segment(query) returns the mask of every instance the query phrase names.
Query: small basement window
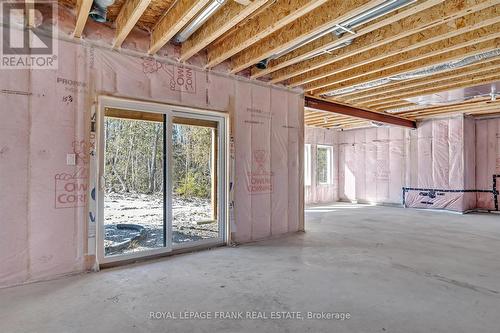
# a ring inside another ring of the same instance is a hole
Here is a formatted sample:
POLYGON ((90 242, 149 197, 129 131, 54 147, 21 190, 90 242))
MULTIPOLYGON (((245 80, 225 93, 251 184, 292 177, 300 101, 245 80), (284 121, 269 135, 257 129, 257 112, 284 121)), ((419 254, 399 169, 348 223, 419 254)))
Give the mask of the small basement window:
POLYGON ((332 183, 331 179, 332 169, 332 147, 328 146, 318 145, 317 148, 317 176, 318 184, 326 185, 332 183))

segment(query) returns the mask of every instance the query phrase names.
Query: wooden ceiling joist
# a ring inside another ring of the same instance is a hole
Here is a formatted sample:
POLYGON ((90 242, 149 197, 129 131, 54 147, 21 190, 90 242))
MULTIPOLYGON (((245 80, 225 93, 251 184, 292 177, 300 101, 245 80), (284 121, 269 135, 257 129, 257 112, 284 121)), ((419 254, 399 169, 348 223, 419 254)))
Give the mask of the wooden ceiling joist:
POLYGON ((474 115, 488 113, 500 113, 500 104, 497 102, 488 102, 490 103, 485 103, 478 105, 470 106, 466 108, 457 107, 446 111, 438 110, 427 112, 423 112, 419 114, 413 116, 413 118, 417 120, 431 118, 429 117, 448 116, 459 113, 463 114, 474 115))
POLYGON ((478 1, 423 1, 412 7, 395 14, 381 21, 362 28, 356 32, 356 38, 353 44, 315 57, 306 61, 302 61, 349 40, 353 36, 345 36, 339 39, 328 35, 317 41, 306 45, 288 54, 270 62, 268 68, 263 71, 254 70, 254 78, 278 70, 272 76, 272 83, 279 82, 291 77, 296 76, 345 58, 357 53, 385 44, 446 22, 492 6, 500 1, 480 0, 478 1), (299 60, 304 62, 296 64, 299 60))
POLYGON ((400 101, 396 103, 395 102, 394 106, 389 107, 385 108, 374 108, 373 110, 377 111, 378 112, 384 112, 388 110, 392 110, 398 108, 415 107, 417 104, 411 102, 405 101, 400 101))
POLYGON ((490 101, 491 97, 479 97, 479 98, 463 101, 446 103, 437 105, 425 106, 419 106, 419 108, 414 110, 396 113, 396 114, 400 115, 404 114, 406 118, 407 117, 411 117, 413 115, 419 114, 423 112, 439 110, 450 110, 458 108, 468 108, 473 107, 482 103, 486 103, 490 101))
POLYGON ((74 37, 79 38, 81 37, 87 21, 93 2, 93 0, 78 0, 77 3, 77 14, 75 26, 74 33, 73 32, 74 37))
POLYGON ((480 76, 473 75, 458 81, 447 82, 448 84, 440 86, 435 86, 434 84, 430 84, 416 91, 408 92, 395 97, 392 97, 368 104, 363 105, 364 107, 371 108, 379 107, 389 105, 402 99, 406 99, 414 97, 423 96, 455 89, 471 87, 483 84, 491 83, 500 80, 500 75, 497 71, 480 76))
POLYGON ((366 119, 357 118, 353 117, 346 116, 340 117, 336 114, 330 113, 331 115, 330 116, 326 115, 321 115, 315 118, 313 118, 305 119, 305 123, 308 124, 316 125, 323 124, 344 124, 362 121, 366 121, 366 119))
MULTIPOLYGON (((489 78, 498 74, 500 68, 498 64, 482 71, 455 77, 453 80, 446 78, 439 80, 418 85, 406 87, 405 88, 392 93, 387 93, 366 101, 356 103, 356 105, 362 105, 366 107, 389 101, 393 101, 428 94, 428 91, 439 92, 446 91, 454 88, 452 87, 463 88, 470 87, 470 85, 481 80, 489 80, 489 78)), ((478 84, 485 84, 482 82, 478 84)))
POLYGON ((461 102, 456 102, 439 105, 420 106, 416 109, 409 111, 400 112, 394 113, 390 113, 397 115, 406 117, 412 119, 416 115, 429 111, 443 110, 452 110, 458 107, 464 107, 462 108, 471 107, 478 103, 483 102, 490 99, 480 98, 477 100, 472 100, 461 102))
MULTIPOLYGON (((350 35, 346 35, 339 38, 329 34, 311 43, 304 45, 297 49, 279 58, 270 61, 268 68, 264 70, 252 69, 252 77, 255 78, 274 72, 272 76, 271 82, 275 83, 306 72, 310 69, 314 69, 322 66, 334 61, 342 59, 349 47, 345 50, 334 50, 327 53, 324 51, 349 41, 354 37, 350 35), (313 55, 317 55, 314 58, 310 59, 313 55)), ((390 16, 379 21, 361 28, 356 31, 355 38, 363 38, 359 44, 363 44, 363 40, 371 41, 376 40, 381 41, 380 33, 384 27, 410 16, 444 1, 442 0, 428 0, 418 4, 408 9, 404 9, 399 13, 390 16), (378 31, 377 35, 373 31, 378 31), (369 36, 363 37, 368 34, 369 36)), ((412 28, 407 25, 407 29, 412 28)), ((394 36, 393 32, 390 36, 394 36)))
MULTIPOLYGON (((410 117, 415 114, 419 114, 425 111, 438 110, 447 110, 449 111, 457 108, 458 107, 462 107, 466 108, 474 105, 479 102, 489 101, 491 98, 481 97, 480 98, 476 98, 472 100, 467 101, 444 103, 445 104, 426 106, 419 106, 413 103, 410 105, 414 106, 418 106, 418 108, 401 112, 389 112, 392 114, 398 115, 406 117, 410 117)), ((382 112, 382 110, 386 111, 391 110, 391 107, 382 107, 377 109, 377 111, 382 112)))
POLYGON ((349 106, 336 103, 322 99, 315 98, 310 96, 305 96, 305 107, 346 115, 371 121, 381 122, 383 123, 412 128, 416 128, 415 122, 402 118, 386 114, 365 110, 349 106))
POLYGON ((450 80, 472 74, 500 68, 500 59, 491 61, 488 59, 486 60, 456 69, 451 69, 446 72, 441 72, 421 78, 415 78, 386 84, 382 86, 341 95, 335 97, 335 99, 345 103, 353 104, 366 102, 376 98, 386 96, 392 93, 400 91, 400 90, 419 86, 427 83, 440 82, 444 80, 450 80))
POLYGON ((483 10, 419 32, 387 44, 372 48, 373 44, 377 45, 381 42, 370 43, 362 45, 356 44, 355 51, 351 51, 351 56, 341 61, 336 61, 328 65, 320 67, 314 70, 310 70, 306 74, 292 78, 287 83, 293 87, 317 80, 330 75, 349 70, 356 67, 364 65, 393 56, 397 58, 404 52, 408 52, 426 46, 430 46, 426 49, 422 49, 417 53, 425 54, 428 49, 440 46, 439 42, 451 38, 500 22, 500 6, 495 6, 483 10))
POLYGON ((230 36, 230 38, 223 38, 220 42, 216 42, 208 47, 207 51, 208 61, 205 68, 211 68, 222 62, 279 29, 303 15, 324 4, 327 0, 276 0, 267 10, 262 12, 255 19, 244 25, 230 36))
MULTIPOLYGON (((359 67, 353 70, 340 75, 336 75, 319 80, 306 85, 305 90, 312 91, 316 95, 324 94, 338 89, 350 87, 380 79, 410 72, 430 66, 444 63, 465 58, 474 55, 494 50, 500 47, 499 31, 492 34, 485 34, 484 29, 478 29, 482 31, 475 31, 468 35, 466 41, 453 46, 452 41, 445 42, 453 50, 441 49, 439 48, 432 53, 439 53, 428 57, 423 54, 419 54, 416 58, 412 58, 408 55, 401 55, 407 59, 405 63, 394 65, 394 59, 387 59, 367 65, 359 67)), ((415 53, 419 50, 409 51, 415 53)))
POLYGON ((347 120, 336 120, 332 119, 332 120, 328 119, 326 122, 321 120, 309 121, 306 122, 307 125, 316 125, 323 126, 327 127, 342 126, 366 122, 366 120, 362 119, 355 118, 351 118, 347 120))
POLYGON ((269 0, 254 0, 244 5, 235 1, 230 1, 223 6, 220 10, 207 20, 207 22, 186 41, 181 45, 181 52, 180 61, 186 61, 228 31, 234 27, 243 20, 262 6, 266 4, 269 0))
POLYGON ((149 51, 149 54, 153 54, 157 52, 177 33, 202 9, 205 7, 210 0, 178 0, 161 20, 151 33, 151 43, 149 51))
POLYGON ((115 37, 113 43, 113 48, 119 48, 122 44, 125 39, 137 23, 140 18, 149 5, 152 0, 130 0, 125 3, 122 7, 119 14, 115 20, 116 26, 115 37))
POLYGON ((232 58, 232 65, 231 72, 236 73, 276 54, 280 52, 288 49, 330 28, 335 24, 338 24, 375 6, 381 4, 385 0, 329 0, 324 4, 278 30, 254 44, 232 58))

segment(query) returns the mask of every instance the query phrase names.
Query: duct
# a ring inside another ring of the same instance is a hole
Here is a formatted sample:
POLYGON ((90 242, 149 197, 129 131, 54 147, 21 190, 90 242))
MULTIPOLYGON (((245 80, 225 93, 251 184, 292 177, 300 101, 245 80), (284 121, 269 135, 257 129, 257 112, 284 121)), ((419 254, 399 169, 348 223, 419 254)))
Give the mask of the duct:
POLYGON ((174 37, 174 40, 178 43, 183 43, 209 19, 220 7, 222 7, 226 0, 213 0, 209 5, 205 7, 203 11, 198 14, 183 30, 174 37))
POLYGON ((94 0, 91 11, 89 13, 90 18, 97 22, 99 22, 103 23, 107 21, 107 8, 113 4, 115 0, 94 0))
POLYGON ((414 71, 376 80, 346 88, 336 90, 323 95, 321 96, 330 97, 349 93, 359 91, 384 85, 391 82, 407 80, 425 77, 442 72, 461 68, 475 63, 500 56, 500 48, 490 51, 474 55, 458 60, 435 65, 414 71))
POLYGON ((333 32, 339 37, 340 37, 354 28, 383 16, 391 12, 406 6, 412 3, 416 2, 416 0, 391 0, 383 3, 365 12, 355 16, 352 18, 338 25, 338 29, 333 32))
MULTIPOLYGON (((385 2, 351 18, 339 24, 333 26, 315 34, 308 38, 282 51, 272 55, 269 59, 276 59, 300 47, 324 36, 330 33, 334 33, 338 37, 339 37, 346 33, 357 34, 352 29, 361 25, 369 22, 382 16, 415 2, 417 0, 390 0, 385 2)), ((350 40, 326 51, 329 52, 333 50, 350 44, 353 40, 350 40)), ((323 53, 325 51, 321 51, 314 55, 307 58, 308 59, 315 57, 323 53)))
POLYGON ((495 101, 498 95, 497 91, 500 86, 500 81, 495 83, 478 85, 476 86, 457 89, 421 96, 414 97, 406 99, 405 100, 421 106, 430 106, 452 104, 482 98, 488 98, 492 101, 495 101))

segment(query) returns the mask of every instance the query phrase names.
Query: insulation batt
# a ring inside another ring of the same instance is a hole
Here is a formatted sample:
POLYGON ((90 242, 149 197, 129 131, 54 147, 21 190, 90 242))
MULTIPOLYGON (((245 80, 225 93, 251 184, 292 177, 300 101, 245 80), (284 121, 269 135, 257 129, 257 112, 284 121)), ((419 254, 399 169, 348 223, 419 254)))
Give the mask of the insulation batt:
POLYGON ((96 138, 91 129, 95 125, 92 121, 92 105, 97 96, 104 95, 215 110, 230 114, 233 159, 235 173, 229 176, 234 186, 230 228, 233 241, 247 242, 303 229, 302 165, 303 129, 303 96, 301 92, 252 83, 248 81, 146 57, 133 56, 87 45, 59 40, 58 70, 2 70, 0 77, 0 188, 10 190, 0 192, 0 287, 55 277, 88 270, 95 263, 95 205, 93 191, 96 182, 95 161, 91 155, 96 138), (66 165, 66 154, 77 154, 76 165, 66 165), (254 186, 259 183, 267 186, 254 186))
POLYGON ((405 202, 407 207, 441 209, 462 212, 478 208, 491 210, 495 209, 493 193, 481 193, 474 190, 492 190, 494 174, 500 174, 500 119, 476 119, 469 117, 455 116, 450 118, 436 119, 420 122, 416 130, 393 127, 366 128, 353 130, 339 131, 310 127, 305 128, 305 142, 312 145, 312 179, 311 186, 305 186, 306 203, 329 202, 338 200, 401 205, 403 201, 403 187, 427 189, 406 191, 405 202), (316 185, 315 174, 316 166, 315 153, 317 144, 331 145, 333 149, 333 183, 330 191, 325 196, 325 185, 316 185))

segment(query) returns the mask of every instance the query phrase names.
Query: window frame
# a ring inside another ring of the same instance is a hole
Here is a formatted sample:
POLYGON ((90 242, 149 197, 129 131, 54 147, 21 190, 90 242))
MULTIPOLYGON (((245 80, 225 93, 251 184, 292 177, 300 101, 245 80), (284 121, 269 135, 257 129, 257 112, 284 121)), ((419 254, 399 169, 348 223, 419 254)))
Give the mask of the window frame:
POLYGON ((312 155, 312 149, 311 144, 305 144, 304 147, 304 186, 311 186, 312 184, 312 158, 311 153, 312 155))
POLYGON ((328 145, 317 145, 316 150, 316 176, 317 184, 320 185, 331 185, 332 183, 333 163, 332 164, 333 152, 333 147, 328 145), (327 174, 327 178, 326 182, 321 182, 320 180, 321 178, 319 174, 319 163, 318 158, 319 154, 318 153, 320 149, 324 149, 327 151, 326 164, 327 174))

